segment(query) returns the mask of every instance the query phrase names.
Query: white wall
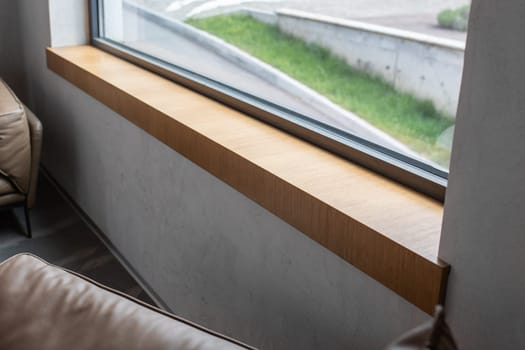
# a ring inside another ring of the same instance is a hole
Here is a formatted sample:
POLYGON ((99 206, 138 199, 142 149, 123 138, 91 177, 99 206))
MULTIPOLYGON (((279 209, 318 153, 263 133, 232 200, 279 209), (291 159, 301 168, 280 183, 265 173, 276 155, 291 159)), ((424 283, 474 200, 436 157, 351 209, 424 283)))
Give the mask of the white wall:
POLYGON ((465 70, 456 127, 440 252, 441 258, 452 264, 447 300, 447 310, 461 349, 525 349, 525 119, 525 86, 522 81, 525 76, 525 47, 522 34, 525 26, 525 3, 521 0, 474 0, 466 55, 465 70))
MULTIPOLYGON (((265 349, 379 349, 399 334, 429 318, 418 309, 311 240, 270 213, 209 174, 48 70, 45 63, 44 49, 52 42, 61 45, 56 35, 49 36, 48 0, 20 0, 20 22, 24 29, 20 40, 26 55, 24 67, 27 73, 32 100, 30 104, 45 125, 43 164, 106 234, 112 242, 141 275, 177 314, 265 349)), ((50 0, 51 13, 62 6, 63 1, 83 3, 83 0, 50 0)))
MULTIPOLYGON (((49 12, 49 20, 50 29, 44 32, 49 35, 49 31, 54 34, 50 37, 52 47, 73 45, 81 43, 84 44, 89 42, 89 18, 86 14, 85 1, 81 1, 75 0, 71 1, 65 0, 49 0, 50 8, 54 10, 49 12)), ((110 10, 118 9, 118 5, 121 0, 112 0, 109 2, 115 6, 110 10)), ((118 13, 110 11, 109 15, 116 16, 118 13)), ((31 11, 31 8, 25 9, 31 11)), ((34 5, 29 4, 30 7, 34 5)))

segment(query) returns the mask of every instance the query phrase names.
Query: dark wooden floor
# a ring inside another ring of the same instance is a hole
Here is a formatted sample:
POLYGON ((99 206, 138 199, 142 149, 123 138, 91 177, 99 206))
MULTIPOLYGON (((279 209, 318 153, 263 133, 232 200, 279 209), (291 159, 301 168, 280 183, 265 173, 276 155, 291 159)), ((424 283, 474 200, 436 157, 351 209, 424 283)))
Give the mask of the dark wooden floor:
POLYGON ((153 302, 127 271, 82 220, 45 177, 41 175, 38 189, 37 204, 35 208, 31 210, 31 220, 33 228, 33 239, 28 239, 25 234, 23 211, 18 209, 6 211, 0 211, 0 261, 20 252, 28 252, 38 256, 56 265, 61 266, 80 273, 108 286, 152 304, 153 302))

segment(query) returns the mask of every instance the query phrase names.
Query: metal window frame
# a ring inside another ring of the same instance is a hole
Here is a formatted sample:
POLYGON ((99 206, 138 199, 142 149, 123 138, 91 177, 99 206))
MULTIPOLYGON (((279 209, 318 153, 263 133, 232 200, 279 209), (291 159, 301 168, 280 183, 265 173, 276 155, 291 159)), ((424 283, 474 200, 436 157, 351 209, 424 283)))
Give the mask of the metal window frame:
POLYGON ((342 157, 444 203, 448 173, 424 163, 376 144, 354 135, 322 123, 251 94, 245 92, 176 65, 102 37, 100 27, 103 22, 99 19, 104 10, 102 0, 89 0, 90 14, 90 36, 92 45, 146 69, 251 116, 342 157))

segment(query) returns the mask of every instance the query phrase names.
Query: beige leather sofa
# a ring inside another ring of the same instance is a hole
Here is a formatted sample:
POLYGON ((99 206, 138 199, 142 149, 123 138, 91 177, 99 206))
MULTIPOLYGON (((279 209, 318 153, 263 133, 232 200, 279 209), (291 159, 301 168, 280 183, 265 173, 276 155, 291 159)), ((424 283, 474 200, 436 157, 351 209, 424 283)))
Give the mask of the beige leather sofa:
POLYGON ((150 306, 130 297, 101 285, 80 275, 49 264, 29 254, 19 254, 0 263, 0 349, 5 350, 89 350, 93 349, 132 350, 136 349, 161 350, 231 350, 254 349, 238 342, 150 306))
POLYGON ((4 81, 0 79, 0 209, 8 209, 19 206, 24 208, 28 236, 31 237, 31 228, 28 208, 34 207, 35 201, 42 137, 42 125, 32 112, 21 103, 4 81))

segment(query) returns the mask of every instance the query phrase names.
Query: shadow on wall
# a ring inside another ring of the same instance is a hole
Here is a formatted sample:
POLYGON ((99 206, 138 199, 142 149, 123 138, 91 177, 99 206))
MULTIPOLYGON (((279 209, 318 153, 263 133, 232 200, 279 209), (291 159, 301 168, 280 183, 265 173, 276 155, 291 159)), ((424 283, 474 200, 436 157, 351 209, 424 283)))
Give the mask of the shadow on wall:
POLYGON ((0 77, 5 80, 12 89, 22 101, 27 101, 26 84, 26 76, 23 67, 24 58, 23 54, 23 50, 19 40, 21 34, 18 21, 19 17, 19 10, 18 1, 0 0, 0 34, 8 33, 8 35, 2 35, 0 39, 0 77))

